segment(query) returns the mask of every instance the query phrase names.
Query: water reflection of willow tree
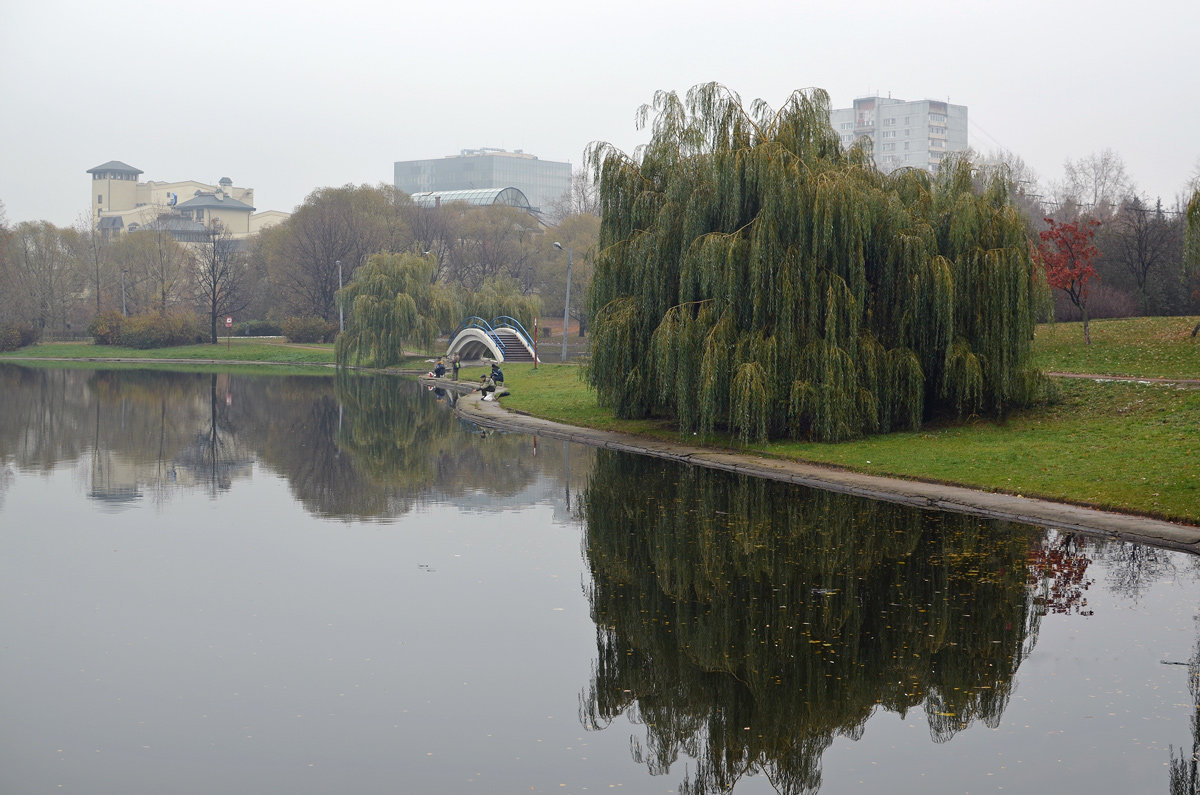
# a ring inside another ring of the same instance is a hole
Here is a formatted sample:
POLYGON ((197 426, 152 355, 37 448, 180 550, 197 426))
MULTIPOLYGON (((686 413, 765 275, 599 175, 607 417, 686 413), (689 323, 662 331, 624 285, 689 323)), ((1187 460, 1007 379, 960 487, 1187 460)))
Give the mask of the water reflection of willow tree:
POLYGON ((1026 557, 1030 539, 1028 527, 923 512, 846 496, 602 452, 585 496, 585 551, 593 575, 589 596, 597 631, 598 654, 592 683, 581 698, 581 718, 590 727, 602 727, 622 713, 645 725, 645 742, 635 741, 634 756, 654 774, 666 773, 681 752, 698 760, 680 791, 692 793, 728 792, 742 775, 766 774, 780 793, 815 792, 821 784, 820 757, 836 735, 860 738, 867 720, 878 707, 900 713, 923 706, 934 741, 943 742, 974 721, 997 725, 1040 613, 1026 596, 1026 557))
POLYGON ((1170 773, 1169 778, 1171 795, 1200 795, 1200 736, 1200 641, 1187 664, 1188 685, 1194 707, 1191 713, 1192 742, 1190 752, 1184 746, 1176 750, 1173 746, 1169 749, 1170 757, 1170 773))

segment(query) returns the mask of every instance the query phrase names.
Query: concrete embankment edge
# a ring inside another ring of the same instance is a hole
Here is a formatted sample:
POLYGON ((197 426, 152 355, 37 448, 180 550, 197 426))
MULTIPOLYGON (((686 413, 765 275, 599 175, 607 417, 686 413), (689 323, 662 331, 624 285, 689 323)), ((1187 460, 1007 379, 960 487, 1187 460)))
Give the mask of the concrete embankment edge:
POLYGON ((1043 526, 1061 530, 1122 539, 1200 554, 1200 527, 1013 495, 995 493, 948 485, 870 475, 804 463, 710 449, 567 425, 508 411, 497 402, 481 400, 478 394, 463 394, 456 403, 456 413, 479 426, 525 433, 603 448, 639 454, 902 504, 922 509, 946 511, 1043 526))

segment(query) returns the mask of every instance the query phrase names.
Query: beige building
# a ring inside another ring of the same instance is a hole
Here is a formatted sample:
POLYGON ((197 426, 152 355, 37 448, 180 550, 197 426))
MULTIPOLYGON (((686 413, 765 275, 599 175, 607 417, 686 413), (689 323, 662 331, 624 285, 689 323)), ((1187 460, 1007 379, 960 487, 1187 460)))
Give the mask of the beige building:
POLYGON ((247 237, 286 219, 290 214, 274 210, 256 212, 253 189, 234 186, 230 178, 222 177, 215 186, 193 180, 175 182, 141 181, 142 171, 123 162, 113 160, 87 170, 92 176, 92 217, 95 227, 109 234, 119 234, 136 230, 168 215, 177 227, 179 218, 203 227, 216 219, 236 238, 247 237))

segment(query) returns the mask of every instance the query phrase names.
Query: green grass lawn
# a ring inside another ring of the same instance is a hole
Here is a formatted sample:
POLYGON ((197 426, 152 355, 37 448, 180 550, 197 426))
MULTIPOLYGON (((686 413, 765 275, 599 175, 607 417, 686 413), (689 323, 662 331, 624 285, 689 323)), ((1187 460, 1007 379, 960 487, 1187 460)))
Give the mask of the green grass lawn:
POLYGON ((1081 323, 1040 324, 1037 328, 1034 346, 1035 366, 1045 371, 1172 378, 1200 378, 1200 337, 1192 337, 1190 333, 1200 319, 1196 317, 1149 317, 1100 320, 1090 322, 1092 345, 1085 345, 1081 323))
MULTIPOLYGON (((1061 400, 1014 414, 1003 421, 985 420, 930 425, 918 432, 902 432, 839 443, 775 442, 744 447, 725 436, 707 441, 715 446, 783 458, 829 464, 869 473, 958 484, 993 491, 1021 494, 1197 523, 1200 514, 1200 389, 1164 385, 1060 379, 1061 400)), ((513 393, 504 399, 505 407, 570 424, 696 443, 696 437, 683 438, 663 420, 615 420, 598 406, 594 395, 579 379, 578 367, 542 364, 535 372, 529 365, 506 365, 507 385, 513 393)))
POLYGON ((253 361, 296 363, 334 363, 333 344, 294 344, 283 341, 268 341, 234 338, 228 346, 224 339, 218 345, 204 344, 142 350, 115 346, 105 346, 82 343, 55 342, 38 344, 0 355, 0 358, 61 358, 76 359, 99 358, 198 360, 253 361))

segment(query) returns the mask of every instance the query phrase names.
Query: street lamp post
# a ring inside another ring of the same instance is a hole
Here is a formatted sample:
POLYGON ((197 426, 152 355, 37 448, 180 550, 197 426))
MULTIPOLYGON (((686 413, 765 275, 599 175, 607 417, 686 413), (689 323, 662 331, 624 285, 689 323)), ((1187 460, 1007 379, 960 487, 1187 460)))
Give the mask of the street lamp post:
MULTIPOLYGON (((344 317, 341 297, 338 295, 339 321, 339 333, 344 331, 344 317)), ((338 269, 339 283, 339 294, 342 289, 342 282, 343 278, 342 273, 342 264, 340 260, 336 260, 336 264, 338 269)))
MULTIPOLYGON (((564 302, 563 327, 562 331, 563 335, 561 361, 565 363, 567 356, 567 330, 569 318, 569 310, 571 279, 571 272, 573 253, 573 247, 567 247, 568 258, 566 276, 566 286, 564 302)), ((561 251, 563 247, 560 242, 555 242, 553 246, 561 251)))

